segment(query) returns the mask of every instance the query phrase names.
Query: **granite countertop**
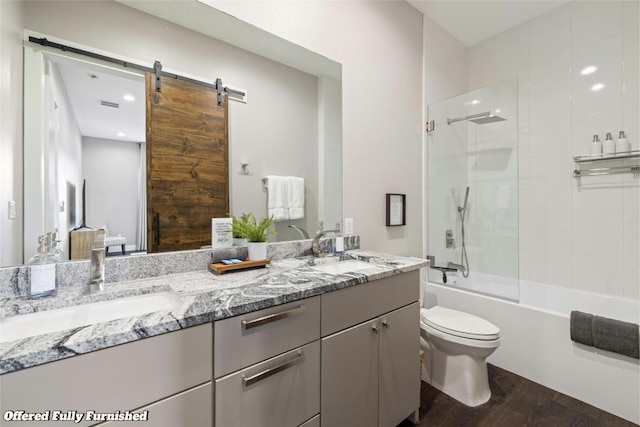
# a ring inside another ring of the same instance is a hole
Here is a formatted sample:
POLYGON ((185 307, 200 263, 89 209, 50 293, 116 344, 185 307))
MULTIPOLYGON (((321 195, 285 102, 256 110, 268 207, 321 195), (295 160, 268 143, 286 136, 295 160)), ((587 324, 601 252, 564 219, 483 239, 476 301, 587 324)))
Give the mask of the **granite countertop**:
POLYGON ((160 292, 174 293, 177 298, 177 308, 133 317, 119 319, 6 342, 0 344, 0 374, 3 374, 85 353, 262 309, 418 269, 427 265, 427 261, 419 258, 404 257, 357 249, 347 251, 343 258, 367 261, 372 265, 356 272, 340 274, 332 274, 312 269, 314 265, 338 261, 335 257, 321 258, 305 257, 274 260, 265 268, 256 269, 217 275, 205 270, 188 272, 108 284, 104 292, 84 296, 82 288, 60 290, 56 297, 33 300, 22 298, 6 298, 0 301, 0 311, 2 319, 16 315, 61 308, 125 297, 160 292))

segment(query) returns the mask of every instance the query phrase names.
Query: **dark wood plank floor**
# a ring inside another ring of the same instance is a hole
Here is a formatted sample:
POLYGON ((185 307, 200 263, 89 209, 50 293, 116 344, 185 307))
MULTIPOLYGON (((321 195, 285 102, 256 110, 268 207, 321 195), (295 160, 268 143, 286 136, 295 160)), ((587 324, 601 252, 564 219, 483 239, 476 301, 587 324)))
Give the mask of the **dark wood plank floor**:
MULTIPOLYGON (((575 399, 545 387, 502 369, 489 365, 489 377, 492 396, 488 402, 475 408, 470 408, 423 382, 421 392, 420 427, 509 427, 530 426, 553 427, 576 427, 580 426, 591 427, 628 427, 637 425, 575 399)), ((399 427, 409 427, 413 425, 405 420, 399 427)))

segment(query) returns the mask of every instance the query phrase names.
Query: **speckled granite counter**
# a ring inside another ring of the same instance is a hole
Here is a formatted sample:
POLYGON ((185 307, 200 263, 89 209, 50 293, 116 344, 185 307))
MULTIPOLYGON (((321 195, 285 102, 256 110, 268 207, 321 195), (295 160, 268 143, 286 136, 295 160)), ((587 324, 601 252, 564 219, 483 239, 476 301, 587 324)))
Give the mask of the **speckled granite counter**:
POLYGON ((83 288, 62 288, 57 297, 38 300, 30 300, 23 298, 6 298, 0 301, 0 308, 3 318, 15 315, 66 307, 135 295, 165 291, 174 292, 179 301, 178 308, 128 318, 124 318, 52 333, 7 342, 0 344, 0 370, 2 374, 152 336, 193 326, 301 299, 418 269, 427 265, 427 261, 419 258, 404 257, 357 249, 346 252, 344 258, 357 259, 371 263, 370 267, 355 272, 336 275, 323 272, 310 268, 318 263, 336 262, 336 258, 317 258, 307 257, 275 259, 265 268, 231 273, 218 276, 204 270, 193 271, 141 279, 136 279, 110 284, 104 292, 92 295, 82 295, 83 288))

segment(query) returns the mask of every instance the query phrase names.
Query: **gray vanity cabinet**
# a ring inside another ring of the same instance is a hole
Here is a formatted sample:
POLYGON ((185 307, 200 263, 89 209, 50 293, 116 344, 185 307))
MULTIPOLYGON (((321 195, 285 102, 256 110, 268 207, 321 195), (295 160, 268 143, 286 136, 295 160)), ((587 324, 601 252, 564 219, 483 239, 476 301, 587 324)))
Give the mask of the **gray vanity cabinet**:
POLYGON ((326 427, 346 426, 379 427, 393 427, 419 409, 420 380, 419 373, 419 283, 418 271, 399 275, 323 295, 321 374, 322 391, 321 396, 321 426, 326 427))
MULTIPOLYGON (((85 415, 87 411, 106 412, 147 409, 149 421, 141 423, 155 426, 172 425, 187 425, 191 427, 212 426, 212 406, 211 392, 212 370, 212 324, 209 323, 136 341, 17 371, 0 376, 0 411, 23 410, 28 412, 61 411, 76 411, 85 415), (172 423, 166 424, 165 416, 170 413, 172 423)), ((81 423, 53 421, 45 422, 20 422, 2 421, 3 426, 51 425, 56 426, 90 426, 98 423, 84 419, 81 423)))
POLYGON ((214 327, 215 350, 214 355, 215 389, 214 418, 216 427, 296 427, 304 424, 320 413, 320 296, 292 302, 215 322, 214 327))

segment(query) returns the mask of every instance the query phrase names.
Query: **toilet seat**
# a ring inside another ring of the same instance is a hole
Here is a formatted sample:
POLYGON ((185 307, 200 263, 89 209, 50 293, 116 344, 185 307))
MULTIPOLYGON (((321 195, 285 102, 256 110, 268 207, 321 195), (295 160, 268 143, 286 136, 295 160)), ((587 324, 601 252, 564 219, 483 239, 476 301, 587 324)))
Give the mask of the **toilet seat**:
POLYGON ((430 327, 445 334, 451 335, 462 338, 481 341, 490 341, 499 340, 499 328, 486 320, 474 315, 442 307, 436 306, 429 309, 421 308, 421 322, 430 327))

